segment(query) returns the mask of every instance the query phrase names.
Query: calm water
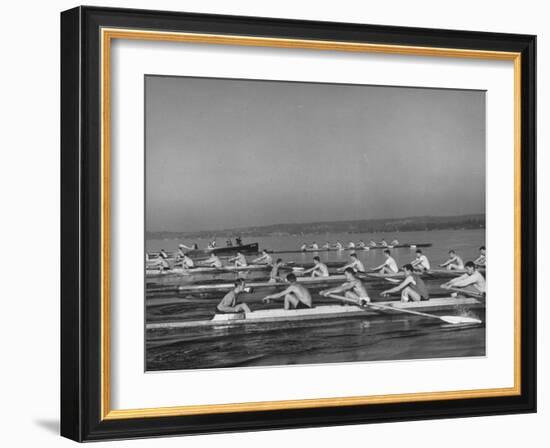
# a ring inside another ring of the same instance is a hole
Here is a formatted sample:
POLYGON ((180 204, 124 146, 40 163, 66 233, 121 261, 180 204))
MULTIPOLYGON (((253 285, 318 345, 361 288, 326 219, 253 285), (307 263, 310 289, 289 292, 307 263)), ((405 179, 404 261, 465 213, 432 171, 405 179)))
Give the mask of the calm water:
MULTIPOLYGON (((238 326, 224 329, 210 327, 198 328, 146 330, 146 354, 148 370, 188 369, 339 362, 419 359, 445 357, 481 356, 485 355, 485 324, 463 326, 446 324, 439 320, 413 316, 385 315, 331 320, 238 326)), ((296 249, 303 243, 334 241, 338 239, 342 242, 380 240, 385 237, 388 242, 396 237, 400 242, 433 243, 432 247, 423 249, 434 267, 445 260, 449 249, 454 248, 465 261, 476 258, 479 246, 485 243, 485 230, 447 230, 443 231, 403 232, 392 234, 347 234, 259 237, 246 242, 260 242, 260 247, 277 250, 296 249)), ((220 293, 174 293, 174 285, 236 279, 236 273, 222 275, 182 277, 162 283, 147 281, 146 314, 147 322, 208 320, 214 315, 216 305, 224 295, 220 293)), ((263 288, 241 297, 253 310, 280 307, 280 303, 267 305, 261 303, 262 297, 275 291, 271 288, 263 288)), ((175 240, 151 240, 146 243, 146 251, 174 250, 179 242, 175 240)), ((381 249, 367 252, 358 252, 367 268, 382 264, 383 258, 381 249)), ((365 283, 372 299, 380 301, 379 292, 392 286, 382 281, 365 283)), ((446 310, 444 314, 471 315, 485 321, 484 308, 463 309, 446 310)), ((414 249, 393 249, 393 256, 401 265, 414 259, 414 249)), ((324 261, 347 261, 349 252, 319 252, 324 261)), ((314 254, 280 254, 285 261, 310 262, 314 254)), ((426 282, 432 296, 448 295, 438 287, 444 280, 431 279, 426 282)), ((316 304, 334 303, 320 297, 318 293, 321 288, 310 288, 316 304)), ((245 277, 251 280, 266 279, 266 273, 254 272, 245 277)), ((205 247, 206 241, 196 240, 200 247, 205 247)), ((226 239, 219 238, 218 246, 226 239)))

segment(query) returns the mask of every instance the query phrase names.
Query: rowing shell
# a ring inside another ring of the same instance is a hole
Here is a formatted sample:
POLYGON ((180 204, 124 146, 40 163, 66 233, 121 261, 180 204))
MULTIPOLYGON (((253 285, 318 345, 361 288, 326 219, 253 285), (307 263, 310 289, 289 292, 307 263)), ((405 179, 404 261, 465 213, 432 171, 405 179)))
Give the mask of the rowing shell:
POLYGON ((267 250, 266 252, 274 254, 297 253, 313 253, 335 251, 364 251, 382 249, 388 249, 409 248, 413 249, 423 247, 431 247, 432 243, 412 243, 408 244, 388 245, 387 246, 381 245, 374 246, 356 247, 352 248, 346 247, 340 249, 336 248, 324 248, 314 249, 308 248, 304 250, 299 249, 293 250, 267 250))
POLYGON ((262 265, 250 265, 241 267, 231 266, 227 266, 220 268, 206 266, 190 268, 189 269, 177 268, 171 269, 160 273, 159 270, 147 269, 146 274, 147 277, 165 277, 168 275, 176 275, 180 276, 183 275, 206 274, 220 274, 230 272, 259 271, 268 271, 272 269, 272 266, 264 264, 262 265))
MULTIPOLYGON (((205 292, 228 291, 235 287, 234 283, 218 283, 220 284, 192 285, 182 285, 177 288, 181 292, 205 292)), ((338 283, 346 281, 345 275, 333 275, 328 277, 298 277, 297 282, 308 285, 338 283)), ((246 286, 252 288, 279 287, 283 286, 287 287, 291 284, 287 282, 274 282, 265 281, 261 282, 246 282, 246 286)))
POLYGON ((148 330, 155 329, 200 327, 217 326, 230 326, 247 324, 294 321, 300 321, 330 319, 347 317, 380 315, 380 311, 375 310, 377 304, 382 306, 394 308, 396 310, 435 311, 447 310, 461 305, 476 306, 482 304, 474 298, 448 298, 436 298, 419 302, 406 302, 386 301, 373 303, 373 309, 363 308, 353 305, 326 305, 305 309, 294 309, 290 310, 278 309, 270 309, 254 311, 247 313, 237 313, 217 314, 210 320, 178 322, 165 322, 149 323, 145 326, 148 330))
MULTIPOLYGON (((232 283, 202 284, 181 285, 177 287, 179 292, 221 292, 230 290, 236 286, 232 283)), ((321 286, 326 284, 342 283, 348 280, 344 274, 338 275, 331 275, 327 277, 298 277, 297 282, 305 285, 316 286, 321 286)), ((368 281, 383 280, 389 278, 404 278, 404 272, 399 272, 394 274, 383 274, 371 273, 359 275, 362 280, 368 282, 368 281)), ((288 282, 280 281, 275 282, 263 281, 246 282, 246 286, 251 288, 284 287, 290 286, 288 282)), ((442 278, 455 276, 460 274, 453 271, 446 271, 436 274, 432 274, 428 272, 421 274, 429 279, 432 278, 442 278)))

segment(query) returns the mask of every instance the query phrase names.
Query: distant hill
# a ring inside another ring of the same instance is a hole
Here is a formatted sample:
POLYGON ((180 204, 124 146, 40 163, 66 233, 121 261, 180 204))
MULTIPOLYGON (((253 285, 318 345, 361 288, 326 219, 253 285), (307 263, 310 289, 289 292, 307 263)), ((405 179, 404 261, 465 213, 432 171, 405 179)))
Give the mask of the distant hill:
POLYGON ((273 236, 311 234, 340 233, 390 233, 410 231, 451 229, 474 229, 485 228, 485 214, 475 214, 473 215, 445 216, 441 217, 427 216, 386 219, 358 220, 304 223, 294 224, 290 223, 227 229, 223 229, 215 231, 175 232, 170 231, 146 232, 146 239, 208 238, 213 237, 227 237, 239 235, 243 237, 273 236))

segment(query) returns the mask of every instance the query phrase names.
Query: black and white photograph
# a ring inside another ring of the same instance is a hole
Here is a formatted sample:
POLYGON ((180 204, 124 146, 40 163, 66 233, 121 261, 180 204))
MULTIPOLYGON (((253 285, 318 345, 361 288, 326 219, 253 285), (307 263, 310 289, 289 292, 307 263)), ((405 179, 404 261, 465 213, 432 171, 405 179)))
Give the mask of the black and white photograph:
POLYGON ((485 246, 486 152, 486 91, 473 90, 146 75, 145 80, 145 354, 147 371, 386 361, 486 356, 485 312, 487 255, 485 246))

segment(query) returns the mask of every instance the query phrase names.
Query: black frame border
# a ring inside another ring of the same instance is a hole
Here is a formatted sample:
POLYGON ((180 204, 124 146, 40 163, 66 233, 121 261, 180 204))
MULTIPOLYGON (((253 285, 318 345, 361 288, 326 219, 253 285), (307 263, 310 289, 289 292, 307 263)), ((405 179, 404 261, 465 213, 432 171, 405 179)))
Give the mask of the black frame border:
POLYGON ((536 36, 526 35, 293 20, 95 7, 78 7, 61 13, 61 323, 61 435, 79 441, 292 428, 536 412, 536 163, 536 36), (323 40, 511 52, 521 52, 521 395, 511 396, 333 407, 114 420, 101 420, 101 282, 101 257, 100 246, 101 224, 100 156, 101 52, 100 31, 102 27, 282 38, 323 40))

